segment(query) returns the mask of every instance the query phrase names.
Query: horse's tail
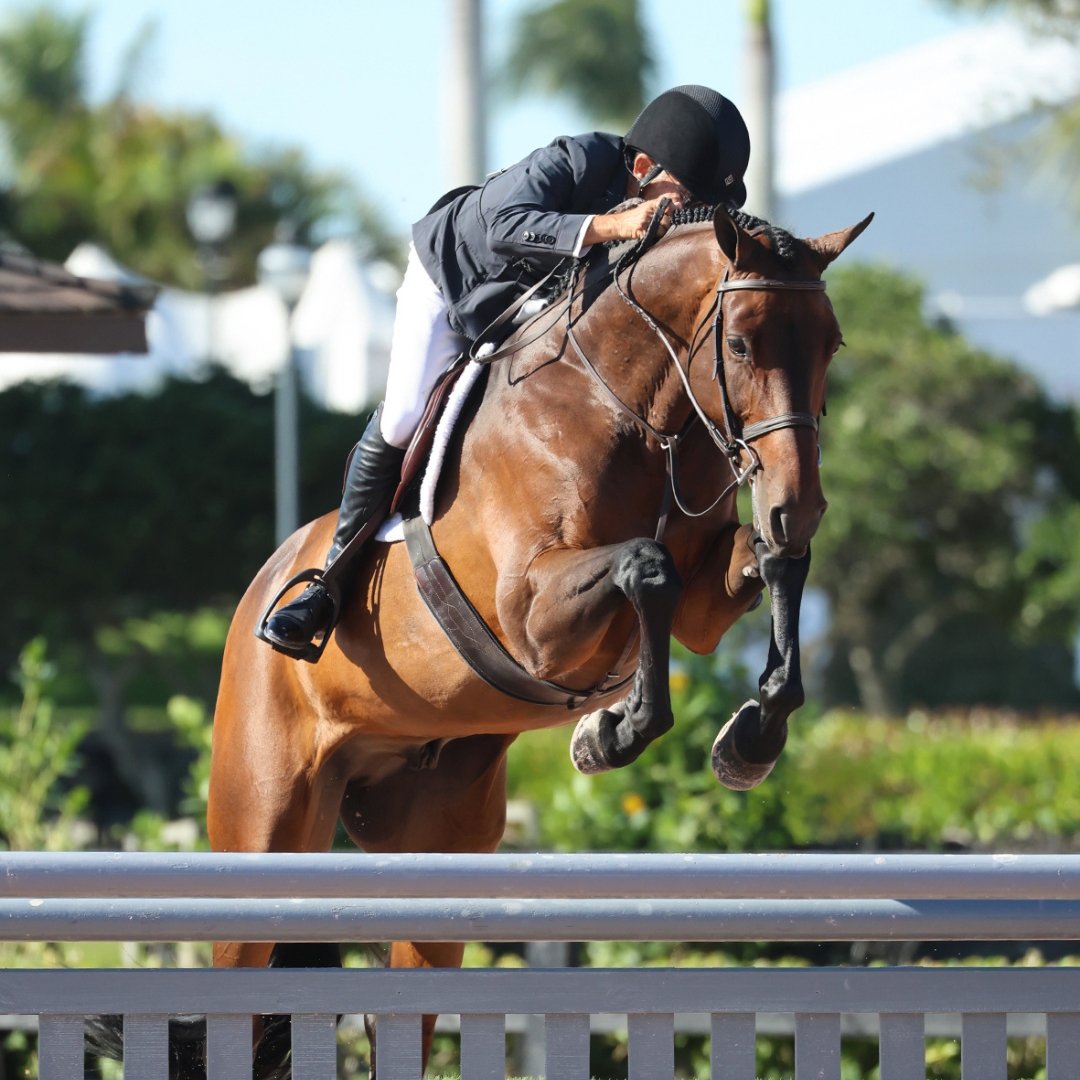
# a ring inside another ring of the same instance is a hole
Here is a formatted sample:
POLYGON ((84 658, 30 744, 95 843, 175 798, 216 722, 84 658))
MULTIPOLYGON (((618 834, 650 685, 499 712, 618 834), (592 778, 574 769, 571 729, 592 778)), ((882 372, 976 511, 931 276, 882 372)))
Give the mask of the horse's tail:
MULTIPOLYGON (((287 1014, 263 1015, 263 1036, 258 1046, 253 1065, 253 1080, 291 1080, 291 1017, 287 1014)), ((342 967, 341 946, 331 943, 277 943, 274 948, 269 963, 270 968, 311 968, 342 967)), ((186 1080, 173 1077, 169 1080, 186 1080)))
MULTIPOLYGON (((204 1016, 177 1016, 169 1019, 169 1080, 206 1080, 206 1020, 204 1016)), ((263 1015, 263 1033, 253 1063, 253 1080, 288 1080, 291 1076, 291 1030, 290 1015, 263 1015)), ((275 946, 269 963, 269 967, 341 967, 340 945, 324 943, 280 943, 275 946)), ((93 1055, 119 1060, 123 1060, 123 1017, 119 1015, 94 1015, 86 1019, 86 1050, 93 1055)))
MULTIPOLYGON (((176 1016, 169 1019, 169 1080, 206 1080, 205 1056, 206 1034, 206 1021, 204 1016, 176 1016)), ((119 1015, 93 1015, 86 1018, 86 1051, 93 1055, 118 1060, 123 1060, 123 1017, 119 1015)))

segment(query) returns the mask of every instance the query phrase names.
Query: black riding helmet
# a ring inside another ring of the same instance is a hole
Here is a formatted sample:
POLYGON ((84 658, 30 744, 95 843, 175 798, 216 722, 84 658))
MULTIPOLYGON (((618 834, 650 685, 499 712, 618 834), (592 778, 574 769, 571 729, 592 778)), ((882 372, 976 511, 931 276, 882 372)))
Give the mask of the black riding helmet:
POLYGON ((625 137, 628 167, 637 151, 645 153, 683 184, 697 198, 709 205, 729 204, 738 209, 746 200, 746 190, 743 179, 750 155, 750 138, 743 118, 733 103, 708 87, 690 84, 673 88, 661 94, 646 106, 631 126, 625 137))

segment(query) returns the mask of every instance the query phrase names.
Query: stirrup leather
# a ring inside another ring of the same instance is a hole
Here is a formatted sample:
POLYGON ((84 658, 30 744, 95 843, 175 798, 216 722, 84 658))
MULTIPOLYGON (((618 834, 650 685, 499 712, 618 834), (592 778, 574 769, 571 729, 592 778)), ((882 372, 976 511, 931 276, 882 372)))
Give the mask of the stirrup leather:
POLYGON ((255 629, 255 636, 279 652, 292 658, 317 664, 341 616, 341 595, 335 576, 327 576, 323 569, 310 568, 301 571, 289 579, 277 593, 263 614, 255 629), (267 631, 268 623, 283 598, 292 588, 303 583, 309 583, 323 588, 332 605, 331 620, 326 630, 312 641, 300 646, 287 646, 271 638, 267 631))

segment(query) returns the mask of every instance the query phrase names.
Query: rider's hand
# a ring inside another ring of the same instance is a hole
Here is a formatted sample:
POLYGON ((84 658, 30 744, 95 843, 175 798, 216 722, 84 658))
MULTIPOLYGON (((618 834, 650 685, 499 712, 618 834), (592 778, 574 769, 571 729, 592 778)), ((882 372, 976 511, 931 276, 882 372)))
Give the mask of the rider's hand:
POLYGON ((617 213, 595 216, 590 223, 583 241, 586 246, 611 240, 640 239, 645 236, 651 221, 662 199, 666 198, 669 204, 660 225, 658 236, 663 236, 670 226, 672 211, 682 206, 682 200, 675 196, 663 196, 644 201, 629 209, 617 213))

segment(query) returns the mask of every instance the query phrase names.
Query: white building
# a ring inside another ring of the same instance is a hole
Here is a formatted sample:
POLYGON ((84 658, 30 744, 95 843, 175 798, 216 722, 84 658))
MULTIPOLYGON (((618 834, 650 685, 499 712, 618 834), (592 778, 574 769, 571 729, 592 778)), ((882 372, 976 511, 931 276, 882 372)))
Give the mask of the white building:
MULTIPOLYGON (((278 295, 265 286, 254 286, 213 297, 167 289, 161 294, 147 320, 149 355, 112 357, 38 354, 0 354, 0 389, 24 380, 67 379, 104 394, 151 390, 169 375, 196 377, 213 360, 261 391, 269 387, 288 349, 287 315, 278 295)), ((394 313, 394 269, 383 264, 364 264, 349 241, 337 240, 324 244, 313 254, 309 281, 293 318, 293 338, 300 351, 300 365, 305 387, 315 401, 337 411, 356 412, 380 399, 385 383, 394 313)), ((83 243, 68 258, 66 268, 81 276, 118 280, 138 280, 98 246, 83 243)))
POLYGON ((872 210, 876 219, 845 256, 845 261, 880 260, 917 274, 927 283, 930 308, 953 318, 970 340, 1019 361, 1057 395, 1080 400, 1080 224, 1065 208, 1062 186, 1035 165, 1039 153, 1030 143, 1039 104, 1056 104, 1080 94, 1080 51, 1059 39, 1033 37, 1011 22, 997 22, 963 30, 788 92, 780 100, 778 122, 778 178, 783 224, 808 237, 854 223, 872 210))

